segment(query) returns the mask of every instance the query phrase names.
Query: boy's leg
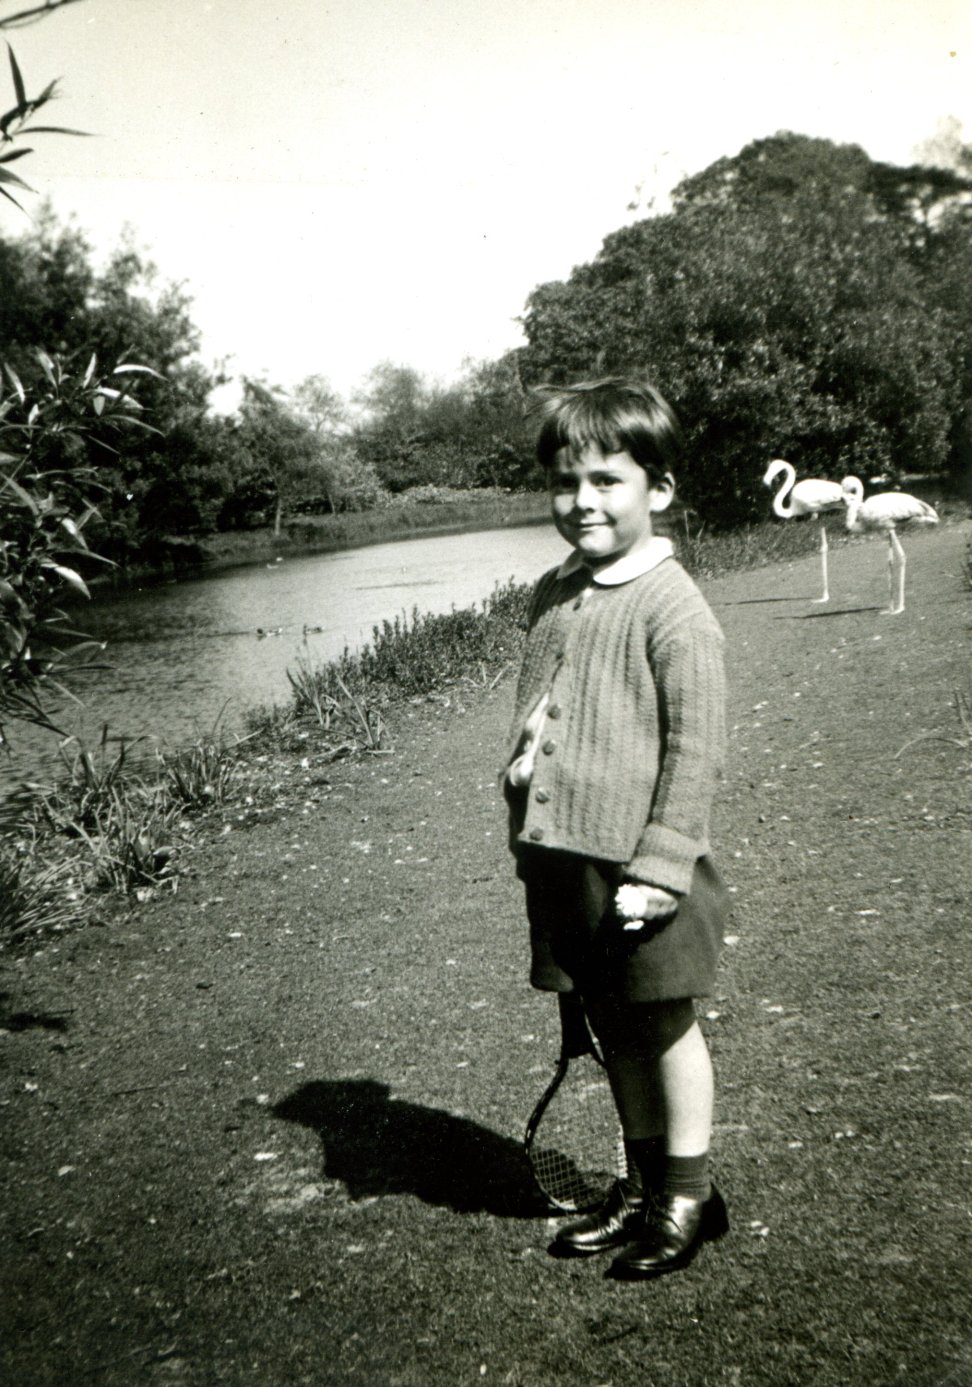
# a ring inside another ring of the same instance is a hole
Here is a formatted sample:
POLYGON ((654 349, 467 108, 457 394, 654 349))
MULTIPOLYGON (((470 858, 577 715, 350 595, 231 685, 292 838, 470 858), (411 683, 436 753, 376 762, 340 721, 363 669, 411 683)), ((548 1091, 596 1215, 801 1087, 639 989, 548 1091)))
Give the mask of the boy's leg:
POLYGON ((602 1046, 625 1137, 637 1139, 664 1137, 667 1155, 696 1156, 708 1151, 713 1111, 713 1075, 707 1047, 697 1023, 691 999, 629 1004, 610 999, 593 999, 586 1004, 590 1022, 602 1046))
POLYGON ((660 1190, 648 1209, 645 1222, 633 1241, 612 1264, 611 1275, 629 1278, 657 1276, 689 1264, 703 1242, 721 1236, 729 1226, 722 1198, 711 1186, 708 1175, 708 1156, 713 1114, 713 1073, 708 1048, 696 1020, 692 1001, 686 1000, 630 1007, 632 1025, 626 1029, 627 1039, 621 1042, 627 1058, 622 1068, 629 1068, 632 1089, 639 1060, 645 1075, 652 1071, 664 1118, 666 1152, 660 1190))
POLYGON ((659 1076, 664 1105, 667 1148, 669 1156, 692 1157, 708 1152, 711 1137, 714 1087, 711 1060, 705 1039, 694 1016, 692 1004, 687 1002, 691 1015, 691 1025, 683 1028, 688 1016, 683 1012, 676 1028, 679 1034, 661 1049, 659 1057, 659 1076))

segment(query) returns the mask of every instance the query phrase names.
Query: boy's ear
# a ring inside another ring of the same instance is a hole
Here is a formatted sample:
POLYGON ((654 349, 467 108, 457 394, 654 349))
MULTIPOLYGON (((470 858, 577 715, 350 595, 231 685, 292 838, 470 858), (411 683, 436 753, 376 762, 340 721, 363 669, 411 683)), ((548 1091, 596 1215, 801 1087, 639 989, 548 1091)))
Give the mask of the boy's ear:
POLYGON ((666 473, 662 479, 651 484, 650 489, 650 512, 655 513, 661 513, 669 507, 674 497, 675 489, 675 482, 672 473, 666 473))

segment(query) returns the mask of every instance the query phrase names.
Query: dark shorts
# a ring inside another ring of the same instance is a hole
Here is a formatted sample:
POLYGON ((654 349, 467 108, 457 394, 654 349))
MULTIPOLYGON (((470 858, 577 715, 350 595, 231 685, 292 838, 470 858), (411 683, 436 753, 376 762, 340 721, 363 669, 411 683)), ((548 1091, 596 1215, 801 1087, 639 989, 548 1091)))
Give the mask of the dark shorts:
POLYGON ((706 996, 712 991, 730 902, 726 889, 709 856, 698 859, 689 892, 681 898, 676 913, 661 922, 647 922, 640 931, 626 931, 613 911, 613 897, 624 875, 620 865, 551 850, 533 849, 521 853, 519 872, 525 884, 532 953, 531 982, 538 989, 562 992, 576 990, 585 996, 611 994, 633 1003, 706 996))

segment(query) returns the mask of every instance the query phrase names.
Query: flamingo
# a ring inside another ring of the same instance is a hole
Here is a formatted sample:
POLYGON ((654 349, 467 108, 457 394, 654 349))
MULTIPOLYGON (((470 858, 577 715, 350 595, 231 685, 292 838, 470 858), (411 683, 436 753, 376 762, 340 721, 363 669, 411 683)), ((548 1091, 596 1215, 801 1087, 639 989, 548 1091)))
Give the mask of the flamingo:
POLYGON ((828 571, 828 546, 826 530, 819 518, 822 513, 837 510, 844 504, 844 495, 840 484, 828 480, 813 478, 797 481, 794 467, 783 459, 771 461, 762 479, 763 485, 770 486, 781 473, 785 478, 774 495, 773 512, 781 518, 787 519, 811 516, 819 529, 823 589, 822 596, 813 600, 820 603, 829 602, 828 571))
POLYGON ((939 522, 938 514, 931 505, 907 493, 891 492, 878 493, 864 500, 862 483, 855 477, 844 477, 842 484, 843 501, 846 507, 846 530, 856 533, 881 531, 888 534, 889 542, 889 606, 884 614, 901 614, 904 610, 904 586, 906 563, 905 554, 896 533, 898 527, 917 525, 933 525, 939 522))

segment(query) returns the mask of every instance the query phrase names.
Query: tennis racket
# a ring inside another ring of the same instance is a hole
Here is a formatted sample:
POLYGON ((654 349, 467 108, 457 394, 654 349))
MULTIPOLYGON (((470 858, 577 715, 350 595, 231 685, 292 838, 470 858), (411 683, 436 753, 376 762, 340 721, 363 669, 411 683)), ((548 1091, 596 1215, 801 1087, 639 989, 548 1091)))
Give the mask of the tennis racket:
POLYGON ((561 1029, 561 1052, 552 1078, 529 1117, 523 1147, 538 1187, 553 1208, 566 1213, 585 1212, 601 1204, 613 1182, 626 1174, 623 1143, 604 1062, 591 1035, 580 1002, 571 994, 559 994, 561 1029))

